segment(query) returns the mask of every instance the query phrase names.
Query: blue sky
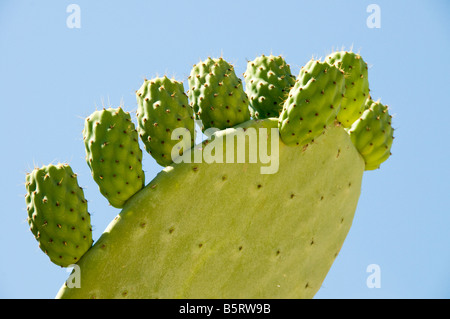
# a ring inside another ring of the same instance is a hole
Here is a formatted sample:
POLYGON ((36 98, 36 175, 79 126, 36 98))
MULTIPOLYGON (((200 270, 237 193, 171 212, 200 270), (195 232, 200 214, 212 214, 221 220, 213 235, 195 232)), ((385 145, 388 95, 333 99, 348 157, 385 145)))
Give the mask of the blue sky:
MULTIPOLYGON (((369 65, 369 78, 372 96, 390 106, 396 136, 391 157, 379 170, 366 172, 363 179, 362 191, 352 228, 337 259, 315 298, 450 298, 450 236, 449 232, 450 148, 448 122, 450 71, 450 22, 450 4, 446 1, 383 1, 379 0, 315 1, 172 1, 170 5, 164 1, 4 1, 0 3, 0 103, 3 119, 0 129, 3 144, 1 192, 3 226, 0 235, 0 298, 53 298, 68 274, 66 270, 52 264, 40 250, 27 225, 24 195, 25 173, 37 165, 68 161, 78 175, 89 202, 95 241, 119 211, 108 204, 98 191, 85 162, 81 131, 84 119, 98 107, 124 105, 125 110, 134 111, 137 107, 134 93, 145 79, 164 74, 185 82, 193 64, 209 56, 221 56, 234 64, 238 75, 245 71, 246 62, 261 54, 282 54, 290 65, 294 74, 313 56, 322 58, 334 49, 352 48, 360 53, 369 65), (66 7, 72 3, 78 4, 81 10, 81 28, 68 28, 66 7), (368 17, 367 6, 374 3, 381 9, 381 28, 369 28, 366 23, 368 17), (381 288, 369 288, 366 283, 370 263, 380 265, 381 288)), ((150 156, 146 156, 143 163, 148 182, 162 169, 150 156)))

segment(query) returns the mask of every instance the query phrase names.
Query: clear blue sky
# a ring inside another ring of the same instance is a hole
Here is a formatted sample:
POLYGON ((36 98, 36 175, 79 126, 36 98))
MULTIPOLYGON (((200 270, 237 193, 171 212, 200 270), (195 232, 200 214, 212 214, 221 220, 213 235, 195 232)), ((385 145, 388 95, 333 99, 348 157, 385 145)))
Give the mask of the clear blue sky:
MULTIPOLYGON (((221 56, 234 63, 239 76, 245 71, 246 62, 261 54, 283 54, 295 74, 312 56, 323 57, 334 49, 354 47, 370 65, 369 77, 372 96, 391 106, 396 136, 391 158, 378 170, 365 173, 360 200, 352 228, 337 259, 316 298, 450 298, 450 292, 450 170, 450 137, 448 120, 450 72, 450 1, 383 1, 379 0, 315 1, 170 1, 55 1, 4 1, 0 1, 0 105, 3 119, 0 131, 3 148, 0 159, 3 170, 1 181, 2 227, 0 234, 0 298, 53 298, 68 274, 66 270, 52 264, 40 250, 27 225, 24 195, 25 173, 37 165, 68 161, 77 173, 89 202, 95 241, 119 211, 108 205, 92 180, 84 158, 82 138, 83 120, 97 107, 122 104, 128 112, 136 109, 135 92, 145 78, 167 74, 185 82, 193 64, 209 56, 221 56), (68 29, 66 7, 72 3, 79 4, 81 11, 81 29, 68 29), (379 5, 381 12, 381 28, 368 28, 366 7, 373 3, 379 5), (368 288, 366 282, 369 264, 379 264, 381 272, 381 288, 368 288)), ((149 156, 145 156, 144 165, 148 182, 162 168, 149 156)))

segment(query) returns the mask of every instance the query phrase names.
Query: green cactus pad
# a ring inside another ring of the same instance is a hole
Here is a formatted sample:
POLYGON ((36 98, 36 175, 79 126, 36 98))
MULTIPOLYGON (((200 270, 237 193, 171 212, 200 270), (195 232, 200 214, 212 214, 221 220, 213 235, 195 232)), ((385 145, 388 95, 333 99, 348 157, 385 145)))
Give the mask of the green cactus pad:
POLYGON ((290 90, 295 85, 295 77, 291 73, 290 67, 286 62, 282 56, 268 56, 262 55, 247 63, 247 68, 244 74, 246 85, 246 92, 250 101, 250 105, 254 112, 253 117, 258 119, 273 117, 278 117, 282 109, 282 105, 290 90))
POLYGON ((146 80, 138 91, 136 92, 138 105, 137 115, 138 125, 138 132, 145 146, 147 152, 149 152, 159 165, 166 166, 172 163, 172 158, 171 154, 174 146, 179 143, 178 139, 172 140, 172 134, 176 128, 184 128, 192 138, 191 140, 182 139, 185 143, 179 146, 178 155, 182 155, 183 150, 189 150, 194 144, 194 135, 195 131, 192 107, 189 105, 187 96, 184 91, 183 83, 164 77, 146 80))
MULTIPOLYGON (((319 289, 339 251, 350 228, 360 193, 364 163, 344 128, 331 126, 308 148, 286 146, 279 138, 276 118, 257 121, 249 121, 240 125, 247 132, 252 128, 275 129, 277 136, 270 135, 267 141, 270 145, 273 139, 279 142, 278 171, 274 174, 260 174, 263 163, 208 163, 208 155, 203 153, 204 160, 200 163, 180 163, 165 168, 141 191, 128 201, 121 213, 114 219, 96 243, 79 262, 82 278, 81 288, 73 288, 63 285, 56 298, 312 298, 319 289)), ((236 127, 221 132, 225 137, 236 132, 236 127)), ((193 153, 203 152, 204 147, 193 147, 193 153)), ((274 161, 276 154, 271 152, 271 157, 274 161)), ((251 146, 247 140, 246 150, 251 146)))
POLYGON ((390 157, 391 153, 391 148, 394 138, 393 134, 394 130, 391 123, 392 116, 389 114, 388 107, 380 103, 379 101, 375 102, 369 98, 366 103, 366 109, 363 113, 360 119, 354 122, 352 126, 348 130, 353 143, 365 161, 365 170, 373 170, 379 168, 380 165, 390 157))
POLYGON ((215 59, 210 58, 200 62, 193 67, 188 79, 189 87, 188 95, 195 114, 196 119, 202 120, 203 127, 203 131, 209 128, 223 129, 229 127, 242 123, 250 119, 249 104, 248 98, 244 90, 241 79, 236 76, 233 66, 222 58, 215 59))
POLYGON ((314 141, 329 126, 334 123, 340 108, 341 101, 345 91, 345 85, 344 72, 336 67, 325 62, 321 62, 318 60, 310 60, 301 70, 298 78, 294 86, 290 91, 287 99, 284 104, 282 112, 279 118, 279 126, 281 137, 284 143, 291 146, 296 145, 305 145, 314 141))
POLYGON ((92 245, 92 238, 90 216, 87 210, 87 203, 83 191, 78 184, 77 177, 68 164, 47 165, 36 169, 26 175, 26 199, 28 218, 28 223, 31 231, 39 243, 39 247, 46 253, 52 262, 60 266, 65 267, 78 262, 81 257, 92 245))
POLYGON ((91 170, 92 175, 101 192, 113 207, 119 208, 123 207, 127 200, 145 185, 145 177, 142 167, 142 152, 139 146, 138 135, 129 113, 120 108, 111 108, 100 110, 93 113, 86 119, 83 134, 86 153, 86 160, 91 170))
POLYGON ((345 72, 345 94, 342 100, 340 110, 337 116, 337 120, 346 128, 351 126, 355 120, 359 118, 364 110, 365 103, 369 96, 368 68, 367 64, 360 55, 352 52, 344 51, 338 51, 326 56, 325 61, 330 64, 335 65, 345 72))

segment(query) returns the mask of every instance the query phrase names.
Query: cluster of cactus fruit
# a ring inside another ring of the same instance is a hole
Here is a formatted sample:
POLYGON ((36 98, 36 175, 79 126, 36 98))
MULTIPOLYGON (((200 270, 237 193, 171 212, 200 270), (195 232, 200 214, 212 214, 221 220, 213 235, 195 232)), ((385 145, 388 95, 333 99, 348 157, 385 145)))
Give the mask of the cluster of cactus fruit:
MULTIPOLYGON (((223 130, 235 127, 267 127, 278 128, 280 141, 294 152, 304 153, 310 147, 312 154, 325 154, 330 147, 314 146, 324 134, 347 145, 353 144, 363 163, 362 170, 374 170, 390 156, 393 133, 388 107, 372 99, 369 93, 368 71, 367 64, 358 53, 346 51, 330 53, 324 60, 312 59, 302 67, 297 78, 291 74, 290 67, 282 56, 263 55, 248 63, 244 75, 245 85, 236 74, 233 66, 222 58, 209 58, 194 65, 188 79, 189 89, 185 92, 183 83, 165 76, 146 80, 136 92, 137 104, 137 127, 132 121, 130 114, 119 107, 95 111, 85 121, 83 135, 86 152, 86 161, 101 193, 113 207, 122 208, 127 205, 137 210, 165 203, 135 203, 144 201, 135 194, 145 194, 144 188, 154 190, 158 184, 153 180, 146 188, 139 139, 160 166, 173 167, 173 153, 180 155, 194 149, 195 120, 201 120, 203 133, 210 128, 223 130), (184 141, 173 135, 175 129, 184 129, 192 138, 184 141)), ((78 184, 77 177, 68 164, 51 164, 34 170, 26 176, 28 224, 40 247, 55 264, 65 267, 79 262, 87 252, 94 251, 90 218, 83 190, 78 184)), ((234 296, 222 281, 223 293, 213 293, 203 286, 201 293, 188 292, 187 283, 165 295, 159 282, 160 296, 195 296, 234 296)), ((227 209, 229 202, 245 202, 246 189, 237 192, 218 194, 217 210, 227 209)), ((218 174, 223 182, 233 175, 221 166, 194 183, 207 185, 218 174)), ((158 182, 173 185, 173 193, 178 191, 183 180, 177 181, 175 173, 158 182)), ((154 297, 157 291, 147 290, 136 292, 136 297, 154 297)), ((337 245, 341 245, 352 220, 346 217, 346 226, 337 245)), ((284 296, 272 292, 268 295, 258 291, 245 296, 284 296)), ((159 195, 152 195, 151 201, 163 200, 163 195, 168 196, 161 189, 159 195)), ((314 292, 331 265, 331 260, 325 266, 314 292)), ((313 284, 311 277, 302 288, 307 291, 313 284)), ((92 252, 91 263, 97 265, 96 253, 92 252)), ((187 281, 194 287, 195 278, 188 275, 187 281)), ((356 186, 351 198, 358 198, 359 190, 356 186)), ((124 221, 129 214, 126 208, 121 214, 124 221)), ((359 182, 357 177, 348 183, 348 187, 359 182)), ((320 235, 307 241, 312 246, 320 235)), ((295 296, 310 296, 315 293, 299 293, 295 296)), ((285 171, 282 176, 293 176, 294 172, 285 171)), ((244 178, 258 180, 259 176, 245 176, 244 178)), ((302 196, 291 191, 290 198, 302 196)), ((344 224, 344 217, 340 216, 338 225, 344 224)), ((196 173, 200 166, 189 167, 196 173)), ((350 218, 354 212, 354 205, 349 210, 350 218)), ((274 190, 268 189, 262 196, 266 196, 274 190)), ((295 212, 296 207, 286 206, 295 212)), ((144 229, 146 221, 139 224, 144 229)), ((100 248, 105 248, 106 238, 100 248)), ((168 233, 175 231, 172 225, 168 233)), ((263 188, 260 182, 256 189, 263 188)), ((206 247, 204 242, 197 247, 206 247)), ((340 147, 336 157, 342 153, 340 147)), ((356 165, 349 160, 349 166, 356 165)), ((281 253, 277 248, 276 257, 281 253)))

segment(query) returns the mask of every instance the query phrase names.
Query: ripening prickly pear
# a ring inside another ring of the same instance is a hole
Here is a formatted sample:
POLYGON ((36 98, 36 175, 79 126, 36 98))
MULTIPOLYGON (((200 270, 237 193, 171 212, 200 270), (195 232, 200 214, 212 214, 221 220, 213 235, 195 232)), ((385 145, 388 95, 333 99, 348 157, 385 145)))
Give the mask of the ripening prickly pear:
POLYGON ((60 266, 65 267, 78 262, 81 256, 90 248, 93 243, 90 216, 87 210, 87 204, 83 190, 78 186, 77 175, 73 173, 72 169, 67 163, 36 168, 26 176, 26 199, 28 218, 28 222, 31 231, 39 243, 39 247, 46 253, 52 262, 60 266))
POLYGON ((344 51, 339 51, 331 54, 326 57, 325 60, 328 64, 334 65, 341 69, 345 72, 345 94, 342 100, 340 110, 337 116, 337 120, 346 128, 351 126, 355 120, 359 118, 364 110, 365 103, 369 96, 368 68, 367 64, 360 55, 352 52, 344 51))
POLYGON ((288 145, 304 145, 311 142, 322 133, 329 125, 333 124, 339 111, 341 103, 342 97, 345 91, 345 86, 344 72, 336 67, 325 62, 321 62, 318 60, 310 60, 301 70, 294 86, 290 91, 288 97, 283 106, 282 112, 279 118, 279 126, 281 138, 284 143, 288 145))
POLYGON ((295 77, 291 73, 290 67, 286 62, 282 56, 268 56, 262 55, 247 63, 247 68, 244 74, 246 85, 246 92, 250 101, 250 106, 254 112, 253 117, 259 119, 273 117, 278 117, 282 109, 283 102, 287 96, 289 91, 295 83, 295 77))
POLYGON ((215 128, 222 129, 234 126, 250 119, 249 106, 249 101, 242 84, 242 80, 237 77, 234 70, 234 67, 222 58, 215 59, 210 58, 200 62, 193 67, 188 79, 189 85, 188 95, 195 114, 196 119, 201 119, 203 125, 202 130, 209 128, 215 128))
POLYGON ((144 186, 145 182, 145 177, 142 167, 142 152, 139 146, 138 135, 129 113, 125 111, 120 107, 115 109, 113 108, 104 109, 93 113, 85 120, 85 126, 83 131, 86 154, 86 160, 91 170, 92 175, 95 181, 99 186, 99 190, 107 199, 111 205, 117 208, 123 207, 126 201, 144 186))
POLYGON ((366 105, 367 108, 359 119, 354 122, 352 126, 348 130, 353 143, 365 161, 365 170, 373 170, 379 168, 380 164, 387 160, 391 154, 391 148, 394 138, 393 134, 394 130, 391 123, 392 116, 389 114, 388 107, 380 103, 379 101, 375 102, 372 99, 368 99, 366 105))
POLYGON ((177 155, 182 155, 183 151, 190 149, 194 144, 195 123, 192 108, 189 104, 187 96, 184 92, 184 87, 182 82, 178 82, 165 76, 156 78, 149 80, 145 80, 140 89, 136 92, 138 105, 137 115, 138 125, 138 132, 144 144, 146 149, 158 163, 163 166, 169 165, 173 162, 171 154, 174 146, 179 143, 180 137, 184 144, 177 149, 177 155), (185 139, 181 137, 172 135, 177 128, 187 130, 191 139, 185 139))

